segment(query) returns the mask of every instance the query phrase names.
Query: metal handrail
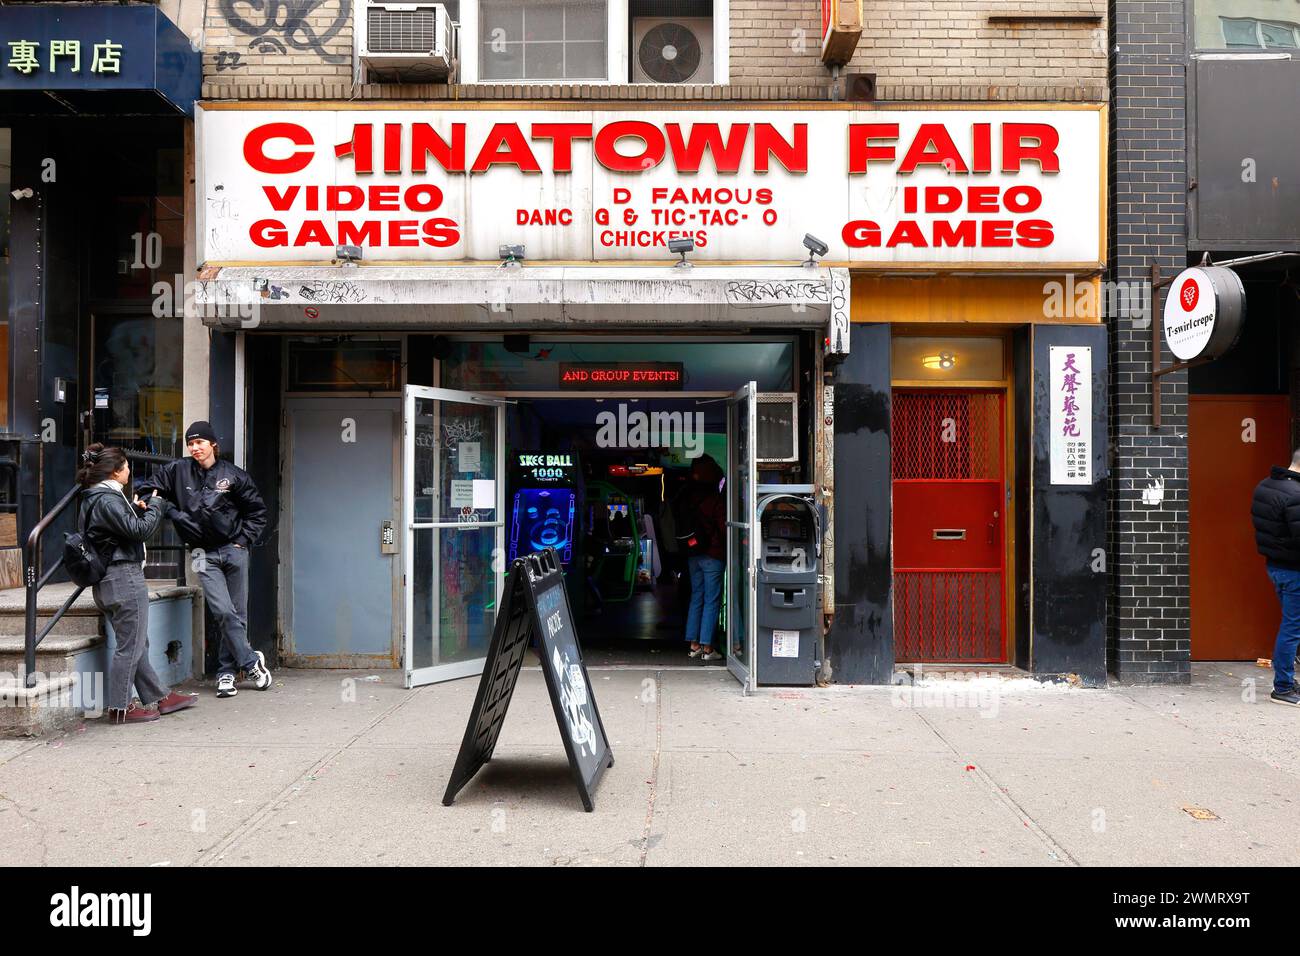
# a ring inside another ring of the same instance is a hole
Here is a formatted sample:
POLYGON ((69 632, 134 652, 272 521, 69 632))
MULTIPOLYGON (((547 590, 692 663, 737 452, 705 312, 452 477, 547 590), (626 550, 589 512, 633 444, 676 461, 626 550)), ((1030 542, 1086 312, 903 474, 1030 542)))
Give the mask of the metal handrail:
POLYGON ((45 574, 38 577, 41 537, 59 515, 77 499, 81 489, 79 485, 68 492, 36 525, 28 537, 24 547, 25 617, 25 686, 30 689, 36 685, 35 662, 36 648, 73 604, 85 589, 78 587, 40 632, 36 631, 37 617, 37 602, 39 591, 63 565, 62 555, 45 574))
MULTIPOLYGON (((41 540, 45 532, 63 512, 77 500, 81 487, 75 486, 37 523, 28 537, 24 549, 25 627, 25 684, 28 689, 35 687, 35 664, 36 648, 72 606, 86 588, 79 586, 38 632, 37 627, 39 592, 63 566, 62 554, 43 575, 39 575, 41 540)), ((175 456, 132 450, 123 450, 128 459, 163 464, 176 460, 175 456)), ((170 551, 177 550, 184 551, 183 547, 161 545, 160 550, 170 551)))

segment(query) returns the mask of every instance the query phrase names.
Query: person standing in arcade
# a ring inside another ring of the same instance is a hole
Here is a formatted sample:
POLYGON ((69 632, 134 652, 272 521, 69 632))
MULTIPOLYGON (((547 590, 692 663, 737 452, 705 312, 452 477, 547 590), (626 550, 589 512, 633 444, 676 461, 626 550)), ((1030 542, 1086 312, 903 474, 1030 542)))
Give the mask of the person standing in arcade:
POLYGON ((185 438, 189 459, 174 460, 136 484, 142 498, 154 488, 168 504, 167 514, 187 548, 203 550, 203 559, 197 572, 219 633, 217 697, 236 696, 236 672, 242 670, 257 690, 267 690, 273 682, 262 651, 253 651, 247 638, 247 588, 250 547, 258 541, 267 523, 267 511, 253 479, 235 464, 218 459, 219 448, 214 430, 207 421, 196 421, 187 428, 185 438))
POLYGON ((677 538, 686 554, 691 590, 686 621, 685 638, 691 647, 687 656, 705 661, 718 661, 724 658, 714 647, 714 633, 721 605, 721 594, 726 556, 726 506, 721 489, 723 472, 711 456, 703 455, 693 462, 689 484, 680 497, 680 517, 676 516, 677 538))

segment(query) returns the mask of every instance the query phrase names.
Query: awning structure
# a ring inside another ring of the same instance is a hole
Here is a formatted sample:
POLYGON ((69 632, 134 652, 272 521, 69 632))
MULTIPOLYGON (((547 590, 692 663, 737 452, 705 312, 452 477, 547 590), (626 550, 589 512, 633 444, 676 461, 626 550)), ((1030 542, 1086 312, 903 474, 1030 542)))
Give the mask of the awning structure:
POLYGON ((193 305, 207 326, 226 329, 303 330, 528 329, 532 330, 629 329, 706 329, 740 331, 752 327, 828 328, 838 321, 847 330, 849 302, 849 270, 842 268, 795 266, 693 267, 606 267, 524 266, 250 266, 210 267, 200 270, 193 305))
POLYGON ((0 28, 6 44, 0 70, 0 113, 10 115, 191 115, 201 87, 202 54, 167 16, 153 5, 38 3, 0 5, 0 28))

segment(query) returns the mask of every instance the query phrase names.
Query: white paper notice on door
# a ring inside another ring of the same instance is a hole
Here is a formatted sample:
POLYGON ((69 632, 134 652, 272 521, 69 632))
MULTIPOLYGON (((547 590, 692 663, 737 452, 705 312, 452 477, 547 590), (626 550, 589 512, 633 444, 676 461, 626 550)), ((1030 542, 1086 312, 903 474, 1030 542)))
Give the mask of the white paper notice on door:
POLYGON ((496 505, 495 481, 491 479, 473 479, 472 484, 472 505, 474 509, 494 509, 496 505))
POLYGON ((1092 397, 1091 348, 1084 346, 1050 346, 1049 351, 1049 373, 1050 483, 1054 485, 1092 485, 1091 465, 1093 448, 1092 429, 1092 397))
POLYGON ((463 472, 479 472, 481 465, 481 442, 459 442, 458 447, 458 471, 463 472))
POLYGON ((799 654, 799 631, 787 630, 773 630, 772 637, 772 657, 777 658, 797 658, 799 654))
POLYGON ((453 479, 450 483, 450 508, 457 509, 474 507, 475 491, 475 482, 470 480, 457 480, 453 479))

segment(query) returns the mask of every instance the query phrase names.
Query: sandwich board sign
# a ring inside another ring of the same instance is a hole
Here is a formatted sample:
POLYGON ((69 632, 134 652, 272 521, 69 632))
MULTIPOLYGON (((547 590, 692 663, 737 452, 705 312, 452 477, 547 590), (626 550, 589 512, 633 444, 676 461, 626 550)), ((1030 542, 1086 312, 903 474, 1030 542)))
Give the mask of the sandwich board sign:
POLYGON ((443 800, 444 806, 450 806, 458 793, 491 758, 529 645, 536 638, 542 669, 573 776, 586 812, 594 809, 592 795, 602 773, 614 763, 580 651, 561 566, 553 548, 514 560, 508 573, 481 679, 461 746, 443 800))

